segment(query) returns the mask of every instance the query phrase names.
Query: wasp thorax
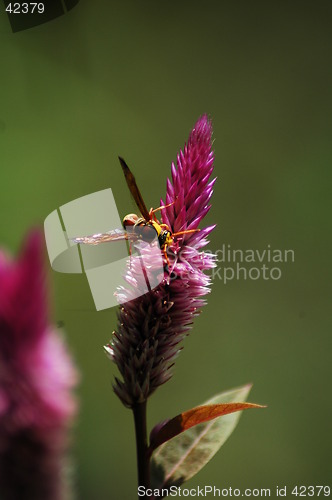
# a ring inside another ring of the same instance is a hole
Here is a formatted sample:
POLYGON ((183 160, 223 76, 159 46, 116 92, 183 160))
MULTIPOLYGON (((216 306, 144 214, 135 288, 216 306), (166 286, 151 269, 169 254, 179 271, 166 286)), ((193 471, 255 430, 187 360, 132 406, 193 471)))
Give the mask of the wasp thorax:
POLYGON ((139 225, 135 227, 135 232, 138 234, 139 238, 146 242, 151 243, 155 240, 157 240, 158 235, 154 227, 148 223, 146 224, 139 225))

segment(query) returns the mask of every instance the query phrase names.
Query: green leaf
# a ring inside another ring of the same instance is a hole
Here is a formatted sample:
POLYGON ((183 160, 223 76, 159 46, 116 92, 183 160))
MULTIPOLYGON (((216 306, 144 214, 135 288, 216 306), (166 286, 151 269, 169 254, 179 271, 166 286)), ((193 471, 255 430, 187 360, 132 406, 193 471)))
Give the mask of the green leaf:
MULTIPOLYGON (((154 488, 166 488, 172 485, 179 485, 186 481, 192 477, 203 468, 225 442, 236 426, 242 413, 238 410, 237 412, 222 416, 209 421, 192 426, 184 432, 174 437, 163 444, 153 453, 151 463, 151 475, 154 488)), ((240 402, 245 401, 251 389, 251 385, 248 385, 219 394, 204 403, 204 406, 240 402)), ((167 426, 171 420, 164 425, 167 426)))
POLYGON ((235 403, 210 404, 199 406, 186 411, 163 423, 156 426, 152 431, 150 437, 150 443, 149 452, 152 453, 157 447, 183 432, 198 424, 209 421, 228 414, 247 409, 262 408, 264 406, 248 403, 235 403))

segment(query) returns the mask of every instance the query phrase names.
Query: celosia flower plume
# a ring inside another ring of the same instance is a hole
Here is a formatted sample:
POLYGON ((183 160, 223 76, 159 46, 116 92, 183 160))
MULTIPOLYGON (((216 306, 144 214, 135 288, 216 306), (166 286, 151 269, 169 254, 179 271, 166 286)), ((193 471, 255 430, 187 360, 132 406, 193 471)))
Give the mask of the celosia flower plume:
POLYGON ((45 279, 43 269, 43 241, 40 233, 36 232, 29 235, 21 256, 17 261, 12 261, 0 251, 0 497, 5 500, 19 499, 30 500, 58 500, 63 497, 64 484, 62 480, 63 457, 68 444, 67 439, 68 424, 75 412, 76 404, 71 391, 77 380, 77 374, 67 353, 62 339, 56 331, 48 324, 45 279))
MULTIPOLYGON (((167 260, 164 256, 164 274, 159 285, 148 293, 138 298, 135 289, 141 287, 142 275, 139 259, 132 259, 125 278, 129 286, 119 290, 122 304, 118 314, 118 327, 106 349, 111 358, 117 365, 124 380, 116 378, 114 386, 115 392, 126 406, 132 407, 147 400, 156 388, 168 380, 172 375, 172 367, 181 348, 180 344, 192 326, 193 320, 205 303, 204 296, 209 292, 210 278, 203 272, 215 266, 213 255, 199 250, 208 243, 207 236, 215 226, 210 226, 199 230, 178 236, 167 249, 167 260)), ((167 179, 167 189, 165 201, 161 200, 161 205, 170 205, 162 211, 162 223, 166 224, 172 233, 197 229, 210 208, 209 202, 212 195, 215 179, 210 181, 214 157, 211 148, 212 126, 205 114, 196 123, 183 150, 177 155, 177 167, 173 163, 171 168, 172 180, 167 179)), ((143 245, 144 261, 149 261, 149 245, 143 245)), ((149 267, 153 270, 154 262, 150 258, 149 267)))

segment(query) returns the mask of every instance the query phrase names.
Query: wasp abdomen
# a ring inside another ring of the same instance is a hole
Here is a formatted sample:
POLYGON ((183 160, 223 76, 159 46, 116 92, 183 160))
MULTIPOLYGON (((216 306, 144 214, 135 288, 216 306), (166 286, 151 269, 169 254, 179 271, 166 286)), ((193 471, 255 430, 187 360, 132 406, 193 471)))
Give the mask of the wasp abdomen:
POLYGON ((169 231, 165 230, 162 230, 158 237, 159 243, 161 248, 163 248, 167 242, 169 236, 171 236, 171 233, 169 231))

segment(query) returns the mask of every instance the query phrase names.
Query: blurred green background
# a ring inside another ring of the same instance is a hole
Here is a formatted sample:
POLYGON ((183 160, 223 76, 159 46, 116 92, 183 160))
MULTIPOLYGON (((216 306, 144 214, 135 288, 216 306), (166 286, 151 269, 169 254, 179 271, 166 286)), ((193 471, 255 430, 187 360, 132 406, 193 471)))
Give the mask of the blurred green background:
MULTIPOLYGON (((328 1, 310 2, 210 1, 204 2, 107 2, 82 0, 72 11, 46 24, 13 35, 6 14, 1 10, 0 197, 0 244, 16 253, 24 234, 57 207, 83 195, 111 186, 121 215, 135 210, 116 157, 121 153, 132 167, 148 206, 158 206, 171 166, 197 118, 205 111, 214 120, 215 173, 218 177, 212 209, 205 223, 219 223, 211 237, 210 250, 215 251, 225 245, 241 249, 294 249, 295 263, 281 264, 281 280, 214 280, 209 303, 198 320, 176 364, 174 378, 152 396, 149 406, 149 425, 196 405, 219 391, 254 382, 250 401, 267 404, 269 409, 244 413, 237 429, 219 453, 188 485, 246 488, 326 484, 331 483, 331 253, 331 229, 329 209, 331 203, 332 3, 328 1)), ((136 495, 136 472, 134 434, 131 412, 123 408, 110 387, 116 370, 101 350, 116 324, 116 309, 96 312, 85 276, 58 274, 50 270, 55 322, 64 322, 69 345, 83 376, 79 392, 81 410, 75 430, 75 486, 79 500, 134 499, 136 495)))

